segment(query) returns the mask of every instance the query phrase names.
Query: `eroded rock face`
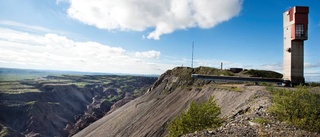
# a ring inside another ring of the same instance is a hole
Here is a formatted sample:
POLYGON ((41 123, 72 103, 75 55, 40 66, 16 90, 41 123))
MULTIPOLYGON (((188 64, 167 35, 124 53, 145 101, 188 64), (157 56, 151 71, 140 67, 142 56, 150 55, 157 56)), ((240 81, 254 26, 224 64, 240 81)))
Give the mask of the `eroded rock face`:
POLYGON ((3 105, 1 101, 1 108, 2 112, 0 117, 4 119, 4 123, 16 131, 28 136, 33 136, 35 135, 40 136, 44 135, 51 136, 62 136, 60 127, 64 127, 68 121, 74 122, 73 117, 74 115, 83 113, 86 107, 91 101, 86 99, 93 95, 92 93, 85 93, 91 91, 82 91, 74 85, 43 85, 42 92, 30 92, 19 94, 3 94, 0 99, 5 102, 3 105), (50 90, 46 91, 47 90, 43 90, 48 88, 46 88, 50 86, 50 90))
MULTIPOLYGON (((1 130, 6 131, 6 135, 11 136, 21 135, 22 136, 68 136, 77 132, 91 123, 102 117, 110 110, 111 106, 119 100, 122 100, 127 92, 132 94, 137 90, 146 90, 157 78, 116 76, 110 76, 111 80, 106 84, 101 82, 85 84, 80 86, 73 84, 73 81, 63 82, 55 82, 57 81, 55 77, 42 81, 34 81, 24 82, 34 87, 40 91, 38 92, 27 92, 11 94, 0 92, 0 120, 1 130), (130 87, 130 89, 124 87, 134 85, 130 87), (122 86, 116 85, 120 82, 122 86), (122 92, 126 88, 126 92, 122 92)), ((86 82, 84 78, 81 77, 77 77, 82 84, 86 82)), ((89 80, 93 81, 91 76, 89 80)), ((65 75, 64 80, 67 79, 65 75)), ((105 80, 109 78, 104 78, 105 80)))

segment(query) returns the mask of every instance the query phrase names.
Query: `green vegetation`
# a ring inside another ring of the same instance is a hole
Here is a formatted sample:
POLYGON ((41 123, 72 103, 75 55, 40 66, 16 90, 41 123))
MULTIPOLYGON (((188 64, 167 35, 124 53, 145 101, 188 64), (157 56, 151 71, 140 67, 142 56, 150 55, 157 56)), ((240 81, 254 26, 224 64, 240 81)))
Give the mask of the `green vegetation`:
POLYGON ((234 76, 234 73, 230 71, 218 69, 217 68, 213 68, 200 66, 201 67, 199 67, 195 69, 197 75, 198 74, 210 75, 223 76, 234 76))
POLYGON ((193 68, 193 69, 185 67, 178 67, 173 69, 172 72, 174 72, 173 75, 180 78, 180 80, 192 80, 191 75, 192 74, 199 74, 208 75, 225 76, 234 76, 234 73, 231 72, 226 70, 222 70, 215 68, 207 67, 199 66, 201 67, 193 68))
POLYGON ((164 89, 162 92, 162 94, 167 95, 170 93, 167 89, 164 89))
POLYGON ((60 105, 60 102, 48 102, 48 104, 55 105, 60 105))
POLYGON ((80 88, 83 88, 89 83, 85 82, 71 82, 68 84, 73 84, 80 88))
POLYGON ((122 96, 120 93, 119 95, 113 96, 112 97, 107 99, 107 101, 112 102, 110 103, 114 103, 120 100, 121 98, 122 100, 122 96))
POLYGON ((307 83, 310 85, 308 86, 315 87, 320 87, 320 83, 316 82, 307 83))
POLYGON ((266 124, 270 122, 266 119, 264 118, 256 118, 251 121, 257 123, 262 124, 266 124))
POLYGON ((310 92, 310 87, 304 87, 300 86, 294 90, 286 89, 273 89, 272 92, 272 105, 269 109, 269 110, 274 116, 280 120, 288 122, 299 128, 301 128, 310 131, 316 132, 320 132, 320 95, 310 92))
POLYGON ((183 112, 174 119, 171 122, 167 127, 167 129, 169 132, 169 137, 175 137, 180 136, 184 134, 209 128, 216 128, 222 125, 223 120, 217 116, 221 113, 219 108, 214 101, 214 97, 210 97, 210 98, 207 102, 203 102, 198 104, 194 102, 191 103, 189 108, 187 112, 183 112))
POLYGON ((257 77, 272 78, 282 78, 283 76, 282 74, 272 71, 260 70, 256 70, 252 69, 250 70, 246 70, 240 73, 242 73, 248 75, 250 75, 252 77, 257 77))
POLYGON ((219 89, 231 91, 240 92, 244 91, 244 89, 242 87, 229 85, 218 85, 215 87, 219 89))
POLYGON ((37 101, 32 101, 25 103, 28 105, 35 105, 33 104, 37 103, 37 101))
MULTIPOLYGON (((0 131, 0 136, 3 137, 9 135, 10 132, 7 127, 2 127, 2 129, 0 131)), ((2 126, 1 124, 0 126, 2 126)))
POLYGON ((40 92, 39 90, 34 87, 29 85, 21 84, 21 82, 15 81, 0 81, 0 91, 1 93, 14 94, 18 94, 28 92, 40 92))
POLYGON ((34 79, 44 77, 50 75, 62 75, 60 74, 64 73, 68 74, 67 73, 62 71, 56 71, 38 70, 24 69, 6 68, 0 68, 0 81, 14 81, 28 79, 34 79))

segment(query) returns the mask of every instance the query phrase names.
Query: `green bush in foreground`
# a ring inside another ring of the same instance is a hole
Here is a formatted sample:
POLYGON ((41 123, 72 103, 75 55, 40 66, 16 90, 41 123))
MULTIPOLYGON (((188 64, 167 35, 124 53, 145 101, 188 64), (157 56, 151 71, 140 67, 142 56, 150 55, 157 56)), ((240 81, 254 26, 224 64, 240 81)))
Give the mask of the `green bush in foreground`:
POLYGON ((299 87, 295 90, 285 89, 274 89, 272 92, 272 105, 269 110, 275 116, 280 120, 285 121, 292 123, 296 127, 310 131, 316 132, 320 132, 320 95, 318 94, 311 93, 307 87, 299 87))
POLYGON ((191 103, 189 108, 187 112, 183 112, 174 119, 171 122, 168 126, 167 129, 169 132, 169 137, 175 137, 180 136, 187 133, 191 133, 197 131, 209 128, 215 128, 219 127, 222 123, 222 119, 217 116, 221 113, 220 109, 216 104, 213 99, 215 97, 210 97, 210 99, 206 102, 198 103, 198 104, 194 102, 191 103))

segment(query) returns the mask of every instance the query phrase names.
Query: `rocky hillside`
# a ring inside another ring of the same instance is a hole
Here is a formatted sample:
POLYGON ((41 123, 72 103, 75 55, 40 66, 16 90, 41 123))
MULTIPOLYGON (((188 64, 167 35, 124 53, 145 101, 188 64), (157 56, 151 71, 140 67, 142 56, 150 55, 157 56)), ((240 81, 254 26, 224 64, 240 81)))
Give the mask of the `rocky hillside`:
POLYGON ((188 108, 191 101, 197 102, 207 100, 210 96, 214 96, 217 104, 221 109, 221 116, 225 121, 223 126, 214 130, 206 130, 191 134, 185 136, 261 136, 267 135, 284 136, 294 136, 305 135, 314 136, 319 134, 315 133, 311 133, 298 129, 276 120, 268 114, 266 110, 271 103, 270 98, 270 93, 265 86, 257 86, 251 83, 216 83, 211 81, 197 80, 190 78, 191 74, 199 74, 222 75, 227 76, 238 75, 227 71, 202 67, 193 69, 189 68, 178 67, 168 71, 163 74, 159 78, 144 95, 126 104, 120 108, 105 116, 87 127, 73 136, 78 137, 100 137, 145 136, 149 137, 164 136, 167 134, 166 127, 171 120, 180 113, 188 108))
POLYGON ((151 136, 164 136, 166 133, 165 127, 171 119, 182 111, 186 110, 191 101, 202 101, 213 95, 218 99, 217 102, 222 108, 223 115, 221 116, 233 115, 237 109, 241 109, 245 101, 249 99, 255 93, 250 90, 246 90, 243 92, 237 92, 227 90, 231 87, 227 86, 216 85, 214 82, 198 80, 193 80, 191 77, 191 73, 219 75, 234 75, 233 73, 226 71, 201 67, 196 69, 186 68, 177 68, 168 71, 163 74, 159 78, 148 91, 147 93, 140 97, 123 106, 119 109, 113 112, 92 124, 74 136, 151 136))
POLYGON ((113 111, 120 107, 124 104, 141 95, 154 83, 157 78, 153 77, 123 76, 102 76, 98 75, 94 76, 71 76, 66 75, 62 76, 50 76, 42 79, 15 81, 5 81, 0 83, 0 136, 68 136, 76 133, 88 125, 102 117, 111 110, 113 111))

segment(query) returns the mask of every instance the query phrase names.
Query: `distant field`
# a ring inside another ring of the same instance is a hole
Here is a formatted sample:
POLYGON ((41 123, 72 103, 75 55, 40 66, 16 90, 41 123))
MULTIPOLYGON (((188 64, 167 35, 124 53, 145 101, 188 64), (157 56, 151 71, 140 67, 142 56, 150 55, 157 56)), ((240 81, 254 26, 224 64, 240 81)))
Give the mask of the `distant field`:
POLYGON ((44 77, 49 75, 45 74, 0 74, 0 81, 14 81, 26 79, 34 79, 44 77))
POLYGON ((34 79, 47 76, 50 75, 59 75, 53 73, 42 71, 31 70, 15 69, 0 68, 0 81, 13 81, 27 79, 34 79))
POLYGON ((104 74, 102 73, 98 73, 82 72, 64 71, 43 70, 38 70, 24 69, 6 68, 0 68, 0 81, 13 81, 27 79, 34 79, 49 76, 49 75, 52 76, 69 75, 95 75, 104 74))
POLYGON ((71 75, 124 75, 129 76, 127 75, 136 76, 143 76, 154 77, 158 77, 158 75, 140 75, 124 74, 120 74, 104 73, 90 72, 86 72, 68 71, 63 71, 45 70, 39 70, 25 69, 7 68, 0 68, 0 81, 14 81, 28 79, 35 79, 48 76, 52 76, 71 75))

